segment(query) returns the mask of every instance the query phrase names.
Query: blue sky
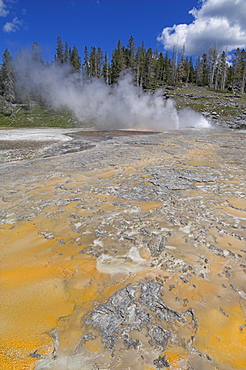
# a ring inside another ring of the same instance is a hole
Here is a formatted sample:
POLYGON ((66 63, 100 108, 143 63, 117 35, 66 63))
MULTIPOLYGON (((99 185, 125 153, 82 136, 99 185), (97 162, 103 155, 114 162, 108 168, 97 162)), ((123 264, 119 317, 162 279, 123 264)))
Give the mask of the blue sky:
POLYGON ((43 51, 44 58, 52 59, 55 52, 56 37, 61 36, 63 41, 72 46, 76 44, 81 55, 85 46, 100 46, 103 51, 111 52, 116 46, 118 39, 122 41, 123 45, 127 45, 129 37, 133 36, 138 45, 143 39, 147 47, 163 49, 163 45, 157 41, 157 37, 165 26, 171 26, 176 23, 190 22, 193 17, 187 12, 197 4, 197 0, 79 0, 20 0, 13 3, 5 1, 9 11, 8 15, 0 18, 1 38, 1 56, 6 47, 13 55, 21 48, 30 47, 34 41, 39 43, 43 51), (16 16, 21 23, 16 25, 18 29, 8 32, 4 32, 3 27, 8 22, 12 22, 16 16))
POLYGON ((181 47, 185 42, 187 55, 200 55, 208 50, 209 46, 214 43, 220 48, 227 47, 229 51, 236 47, 244 47, 246 42, 246 0, 107 0, 0 0, 0 50, 1 56, 7 47, 14 58, 20 48, 30 48, 33 42, 38 42, 42 49, 44 60, 52 61, 55 52, 56 40, 57 36, 61 36, 63 41, 72 46, 76 44, 79 50, 79 54, 83 57, 84 46, 96 46, 109 53, 115 48, 119 39, 126 47, 131 34, 139 46, 144 39, 146 47, 157 48, 161 51, 172 49, 174 43, 181 47))

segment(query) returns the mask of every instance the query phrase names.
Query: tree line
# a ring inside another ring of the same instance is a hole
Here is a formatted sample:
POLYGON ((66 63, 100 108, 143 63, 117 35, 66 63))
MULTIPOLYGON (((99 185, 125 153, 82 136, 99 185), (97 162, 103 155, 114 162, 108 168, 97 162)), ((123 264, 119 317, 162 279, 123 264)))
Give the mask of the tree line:
MULTIPOLYGON (((164 52, 145 47, 144 40, 140 45, 136 45, 133 37, 131 36, 126 47, 119 40, 116 47, 112 51, 110 60, 107 52, 103 52, 100 47, 84 47, 83 60, 79 54, 77 46, 70 47, 67 42, 63 43, 62 37, 58 36, 56 42, 56 47, 53 63, 60 65, 69 65, 72 72, 80 73, 83 78, 91 79, 95 77, 102 79, 109 85, 116 83, 121 73, 126 70, 130 70, 132 72, 134 83, 144 89, 153 89, 165 86, 169 84, 184 84, 191 83, 203 86, 218 90, 232 90, 244 94, 246 89, 246 50, 237 48, 231 56, 231 64, 228 63, 228 55, 227 51, 218 52, 217 47, 210 47, 208 52, 197 58, 195 66, 192 57, 185 56, 185 46, 180 50, 174 45, 172 53, 164 52)), ((13 59, 7 48, 3 53, 0 71, 0 95, 3 96, 5 101, 11 102, 15 102, 15 73, 13 59)), ((38 43, 34 42, 32 46, 31 55, 33 62, 44 65, 50 64, 43 61, 41 49, 38 43)), ((19 54, 16 58, 18 61, 19 54)))

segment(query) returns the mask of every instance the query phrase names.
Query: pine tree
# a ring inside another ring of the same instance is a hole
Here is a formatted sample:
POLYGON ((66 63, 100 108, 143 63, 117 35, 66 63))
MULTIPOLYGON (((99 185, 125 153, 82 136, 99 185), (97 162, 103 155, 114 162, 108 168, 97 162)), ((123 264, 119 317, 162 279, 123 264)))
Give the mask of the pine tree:
POLYGON ((64 53, 62 39, 59 35, 57 38, 56 52, 55 57, 55 61, 60 64, 63 64, 64 62, 64 53))
POLYGON ((0 69, 0 96, 3 96, 3 79, 2 70, 2 66, 0 69))
POLYGON ((143 86, 143 79, 145 67, 145 61, 146 51, 144 43, 144 41, 142 41, 141 46, 138 46, 136 56, 136 84, 139 86, 143 86))
POLYGON ((90 68, 89 53, 88 48, 89 47, 85 46, 84 51, 84 67, 85 73, 89 78, 90 74, 90 68))
POLYGON ((15 81, 14 70, 12 62, 12 58, 10 54, 8 49, 6 49, 3 54, 2 63, 2 78, 3 96, 6 102, 11 103, 15 102, 15 96, 14 85, 15 81))
POLYGON ((176 76, 177 81, 181 83, 182 82, 186 82, 187 80, 186 68, 185 63, 185 46, 183 46, 181 53, 180 59, 177 68, 177 78, 176 76))
POLYGON ((238 88, 240 84, 241 74, 241 64, 242 66, 241 53, 240 48, 238 48, 237 47, 236 52, 233 53, 232 61, 233 65, 233 89, 238 88))
POLYGON ((226 53, 224 50, 219 57, 218 55, 217 62, 215 73, 215 80, 214 87, 217 91, 218 88, 223 89, 225 89, 226 78, 227 74, 227 68, 226 53))
POLYGON ((241 55, 241 74, 242 76, 240 90, 241 94, 244 94, 245 90, 246 78, 246 51, 243 49, 242 48, 241 55))
POLYGON ((215 73, 217 65, 217 61, 218 57, 217 48, 213 46, 211 46, 208 53, 208 57, 209 73, 209 87, 213 87, 215 83, 215 73))
POLYGON ((177 66, 178 56, 177 45, 174 45, 173 47, 171 63, 171 82, 176 82, 177 80, 177 66))
POLYGON ((92 77, 96 77, 97 75, 97 54, 96 47, 91 47, 91 50, 89 58, 89 75, 92 77))
POLYGON ((241 94, 244 94, 245 90, 246 80, 246 65, 244 65, 242 80, 241 89, 241 94))
POLYGON ((240 50, 238 47, 236 51, 233 55, 233 88, 239 89, 238 90, 242 93, 244 93, 245 88, 246 70, 245 72, 246 64, 246 53, 244 49, 240 50))
POLYGON ((145 56, 145 66, 143 76, 143 87, 147 89, 154 86, 155 84, 155 74, 156 60, 153 53, 152 48, 148 48, 148 49, 145 56))
POLYGON ((168 52, 166 52, 164 60, 164 82, 166 82, 171 81, 172 67, 172 63, 169 57, 168 52))
POLYGON ((32 61, 36 63, 44 64, 42 57, 42 52, 40 47, 38 43, 36 42, 34 42, 32 46, 32 52, 31 50, 32 56, 32 61))
POLYGON ((196 72, 196 81, 197 85, 202 86, 207 86, 209 81, 209 69, 207 55, 208 54, 204 53, 203 56, 198 58, 196 72))
POLYGON ((202 70, 203 72, 202 65, 202 58, 200 57, 197 58, 196 69, 196 84, 200 86, 202 85, 202 70))
POLYGON ((221 83, 220 87, 223 91, 225 89, 227 76, 228 67, 227 58, 227 52, 223 51, 221 55, 221 66, 222 70, 221 83))
POLYGON ((75 71, 78 72, 80 70, 81 66, 81 58, 78 53, 78 49, 77 49, 76 45, 74 45, 72 51, 71 50, 70 60, 69 60, 71 65, 72 65, 75 71))
POLYGON ((104 80, 105 81, 107 85, 109 85, 111 81, 110 76, 111 72, 110 74, 110 67, 108 58, 108 54, 106 53, 105 52, 104 62, 103 69, 102 67, 102 72, 104 80))
POLYGON ((68 64, 71 57, 71 48, 70 50, 69 46, 67 42, 65 44, 63 56, 64 63, 68 64))
POLYGON ((101 78, 102 76, 103 58, 104 60, 103 55, 103 53, 101 48, 99 47, 98 46, 96 56, 97 62, 96 77, 101 78))
POLYGON ((126 67, 131 69, 132 73, 135 74, 136 70, 135 56, 136 48, 135 42, 133 37, 131 35, 127 46, 126 53, 126 67))
POLYGON ((229 65, 227 69, 226 87, 227 88, 230 90, 233 88, 233 66, 231 65, 229 65))
POLYGON ((192 57, 190 57, 189 60, 188 65, 189 63, 189 73, 188 82, 193 83, 195 82, 195 71, 194 69, 192 57))
POLYGON ((112 83, 115 83, 118 79, 120 75, 120 74, 126 67, 125 50, 120 40, 119 40, 117 44, 117 49, 114 49, 112 53, 111 72, 111 79, 112 83))
POLYGON ((158 57, 156 64, 155 73, 155 79, 157 83, 158 86, 161 86, 163 84, 164 80, 165 61, 164 57, 162 53, 163 52, 161 52, 158 57))

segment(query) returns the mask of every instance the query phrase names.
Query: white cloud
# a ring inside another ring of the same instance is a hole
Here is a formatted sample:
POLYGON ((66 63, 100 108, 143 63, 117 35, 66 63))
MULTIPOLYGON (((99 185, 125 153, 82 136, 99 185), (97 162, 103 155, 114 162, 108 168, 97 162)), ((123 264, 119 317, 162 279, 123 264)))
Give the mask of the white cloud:
POLYGON ((15 32, 16 32, 17 29, 18 31, 21 25, 22 27, 23 21, 19 19, 17 18, 19 17, 15 17, 12 21, 13 22, 7 22, 3 27, 4 32, 8 33, 15 32))
POLYGON ((8 10, 6 5, 3 0, 0 0, 0 15, 1 17, 5 17, 9 14, 9 10, 8 10))
POLYGON ((194 21, 190 24, 180 24, 164 28, 157 40, 163 43, 166 50, 172 50, 174 45, 181 49, 183 45, 185 45, 186 55, 201 55, 205 52, 207 52, 211 45, 217 46, 218 50, 226 50, 230 51, 238 47, 242 48, 246 46, 246 0, 202 0, 200 9, 193 8, 189 13, 193 15, 194 21))
MULTIPOLYGON (((13 4, 17 3, 19 1, 17 0, 0 0, 0 17, 5 17, 9 16, 8 19, 12 13, 12 18, 15 13, 15 9, 13 4)), ((22 19, 20 19, 16 16, 15 16, 12 21, 7 21, 2 28, 4 32, 8 33, 15 32, 25 25, 22 19)), ((24 15, 27 13, 26 9, 22 9, 22 15, 24 15)))

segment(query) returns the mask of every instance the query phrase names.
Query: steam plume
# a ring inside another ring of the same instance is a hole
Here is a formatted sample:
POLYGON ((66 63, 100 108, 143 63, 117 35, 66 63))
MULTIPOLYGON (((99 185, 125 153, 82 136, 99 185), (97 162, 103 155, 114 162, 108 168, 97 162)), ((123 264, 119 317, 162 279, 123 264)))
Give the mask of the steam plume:
POLYGON ((179 115, 175 107, 175 102, 170 99, 164 100, 162 90, 158 90, 154 93, 149 92, 145 92, 140 88, 133 85, 131 73, 127 73, 119 79, 118 83, 112 86, 106 85, 104 81, 94 78, 89 81, 76 73, 72 73, 68 66, 54 64, 47 66, 32 61, 28 54, 23 53, 17 60, 15 67, 17 78, 16 88, 18 93, 23 99, 31 95, 38 95, 44 101, 54 108, 65 107, 72 111, 81 123, 90 123, 103 128, 125 128, 148 129, 177 129, 183 127, 209 127, 209 124, 202 115, 190 110, 183 110, 179 115))

